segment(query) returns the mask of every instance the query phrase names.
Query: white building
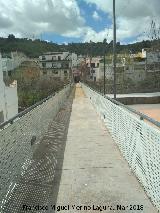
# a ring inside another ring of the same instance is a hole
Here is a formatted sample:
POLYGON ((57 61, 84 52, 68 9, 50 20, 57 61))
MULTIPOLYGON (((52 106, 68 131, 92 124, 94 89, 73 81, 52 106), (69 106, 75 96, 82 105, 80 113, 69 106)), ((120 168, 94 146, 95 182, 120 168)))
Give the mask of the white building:
MULTIPOLYGON (((109 64, 106 63, 105 66, 105 75, 106 79, 113 79, 113 66, 109 64)), ((101 62, 100 65, 100 72, 99 70, 100 74, 100 78, 102 79, 104 76, 104 62, 101 62)))
MULTIPOLYGON (((116 67, 117 83, 120 83, 117 81, 121 81, 121 79, 127 78, 131 79, 135 82, 141 81, 145 79, 146 75, 146 66, 145 61, 139 62, 130 63, 126 62, 125 58, 122 58, 121 62, 116 63, 116 67)), ((114 76, 113 67, 113 63, 107 63, 107 61, 106 59, 105 72, 106 79, 111 80, 113 80, 114 76)), ((102 61, 100 64, 100 69, 101 77, 103 77, 104 73, 104 64, 102 61)))
POLYGON ((90 80, 97 81, 101 79, 102 78, 102 74, 100 68, 100 63, 101 57, 94 57, 92 58, 86 58, 86 64, 88 68, 90 71, 90 80))
POLYGON ((71 68, 73 68, 77 67, 78 63, 78 58, 77 54, 73 53, 70 53, 69 59, 71 60, 71 68))
POLYGON ((142 56, 146 61, 146 71, 149 72, 160 72, 160 51, 158 50, 153 50, 149 48, 144 48, 146 49, 142 49, 142 56))
POLYGON ((142 49, 142 57, 147 59, 147 63, 150 63, 148 64, 153 63, 160 63, 160 51, 159 50, 155 51, 151 50, 153 49, 146 48, 144 49, 142 49))
POLYGON ((40 67, 42 70, 42 74, 45 75, 45 74, 55 76, 53 77, 58 77, 63 79, 64 77, 69 78, 69 77, 71 74, 72 67, 73 68, 77 66, 77 55, 73 53, 65 52, 49 52, 47 53, 42 54, 44 55, 39 56, 39 61, 40 67))
POLYGON ((9 54, 1 54, 2 67, 3 75, 6 76, 11 76, 12 71, 16 68, 20 66, 22 62, 24 62, 27 58, 23 53, 19 52, 12 52, 9 54))
POLYGON ((6 86, 3 80, 3 76, 2 57, 0 53, 0 123, 4 122, 16 115, 18 112, 18 104, 17 87, 17 82, 15 81, 11 84, 8 86, 6 86))
POLYGON ((80 54, 77 58, 77 65, 80 66, 81 64, 82 63, 86 61, 86 57, 81 55, 80 54))

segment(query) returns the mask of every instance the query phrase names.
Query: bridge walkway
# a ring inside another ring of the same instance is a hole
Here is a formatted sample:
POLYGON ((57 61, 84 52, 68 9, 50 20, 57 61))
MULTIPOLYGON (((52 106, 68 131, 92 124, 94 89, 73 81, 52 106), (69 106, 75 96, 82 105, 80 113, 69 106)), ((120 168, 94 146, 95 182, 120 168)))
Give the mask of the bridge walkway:
POLYGON ((57 205, 69 205, 69 210, 65 211, 66 212, 101 212, 97 207, 97 210, 88 208, 88 211, 84 211, 84 206, 90 206, 96 208, 96 206, 105 206, 108 208, 103 212, 135 212, 154 213, 158 211, 155 209, 136 178, 129 168, 128 164, 127 164, 103 123, 88 99, 85 95, 80 87, 76 88, 75 98, 73 102, 72 109, 64 157, 63 164, 61 171, 61 177, 57 199, 57 205), (126 207, 126 211, 117 210, 117 205, 122 205, 126 207), (143 210, 139 210, 140 206, 143 205, 143 210), (75 210, 75 206, 79 206, 75 210), (137 210, 130 210, 135 208, 137 210), (136 205, 136 207, 132 206, 136 205))

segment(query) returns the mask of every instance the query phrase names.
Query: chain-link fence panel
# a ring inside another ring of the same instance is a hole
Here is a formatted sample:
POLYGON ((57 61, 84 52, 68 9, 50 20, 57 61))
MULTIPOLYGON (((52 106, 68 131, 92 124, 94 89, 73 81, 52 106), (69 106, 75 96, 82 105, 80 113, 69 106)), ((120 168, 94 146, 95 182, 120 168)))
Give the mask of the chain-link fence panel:
MULTIPOLYGON (((33 182, 34 176, 39 181, 44 180, 44 175, 50 182, 49 178, 52 177, 53 169, 47 170, 48 174, 46 173, 44 168, 37 165, 45 165, 45 167, 49 166, 50 162, 47 156, 43 159, 34 158, 34 154, 41 143, 42 140, 50 125, 53 124, 53 120, 69 95, 73 86, 69 85, 62 90, 30 111, 25 114, 21 117, 17 117, 12 123, 5 126, 0 131, 0 198, 1 210, 9 198, 10 194, 14 189, 19 190, 21 194, 25 194, 30 187, 23 184, 24 184, 26 179, 28 182, 30 178, 33 182), (25 177, 22 184, 19 182, 19 178, 25 177), (43 174, 40 171, 44 169, 43 174), (29 170, 27 173, 27 176, 25 172, 29 170), (36 165, 35 167, 32 165, 36 165), (36 173, 36 175, 32 174, 36 173)), ((44 196, 46 200, 48 195, 44 191, 44 196)), ((11 198, 16 201, 17 203, 21 200, 11 198)), ((18 212, 11 210, 6 212, 18 212)), ((30 196, 34 196, 34 191, 30 196)), ((53 166, 55 162, 52 161, 53 166)), ((39 197, 37 193, 35 196, 39 197)))
POLYGON ((141 119, 126 108, 121 105, 117 105, 107 98, 86 86, 87 85, 81 84, 86 94, 100 115, 113 138, 132 170, 136 175, 142 185, 154 204, 160 210, 160 153, 160 130, 147 122, 141 119))

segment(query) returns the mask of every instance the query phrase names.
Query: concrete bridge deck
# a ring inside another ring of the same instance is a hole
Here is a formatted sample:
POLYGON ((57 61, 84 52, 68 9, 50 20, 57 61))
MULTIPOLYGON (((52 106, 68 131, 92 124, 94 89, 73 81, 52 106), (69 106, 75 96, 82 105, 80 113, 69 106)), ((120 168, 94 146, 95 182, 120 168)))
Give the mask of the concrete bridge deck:
POLYGON ((57 205, 68 205, 65 212, 100 212, 100 209, 95 210, 97 206, 106 206, 106 210, 103 212, 133 212, 154 213, 158 211, 155 209, 136 178, 129 168, 128 164, 127 164, 103 123, 100 119, 88 98, 86 98, 81 88, 76 88, 75 98, 73 102, 72 109, 66 145, 64 156, 61 179, 59 189, 57 200, 57 205), (84 206, 88 206, 88 211, 84 210, 84 206), (121 209, 120 205, 124 206, 121 209))

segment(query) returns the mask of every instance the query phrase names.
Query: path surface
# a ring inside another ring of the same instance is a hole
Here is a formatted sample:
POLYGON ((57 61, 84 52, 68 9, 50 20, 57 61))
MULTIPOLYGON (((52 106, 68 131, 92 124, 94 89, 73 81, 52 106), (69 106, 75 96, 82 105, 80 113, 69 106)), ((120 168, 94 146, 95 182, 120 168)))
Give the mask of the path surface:
POLYGON ((89 206, 106 205, 107 210, 102 212, 128 212, 132 213, 136 212, 151 213, 157 212, 146 195, 144 191, 130 170, 127 163, 121 155, 116 145, 113 141, 108 131, 103 124, 90 102, 85 96, 81 88, 77 88, 74 101, 73 102, 72 111, 64 156, 61 179, 59 189, 57 200, 57 205, 69 205, 69 210, 63 211, 61 212, 74 212, 72 213, 81 212, 79 213, 88 212, 92 213, 100 212, 100 210, 90 210, 89 206), (143 211, 139 210, 129 210, 130 205, 143 205, 144 209, 143 211), (125 211, 116 211, 117 205, 121 205, 128 206, 125 211), (79 206, 83 205, 75 210, 72 205, 79 206), (88 210, 84 212, 84 206, 88 206, 88 210), (116 210, 110 210, 110 208, 116 210))

